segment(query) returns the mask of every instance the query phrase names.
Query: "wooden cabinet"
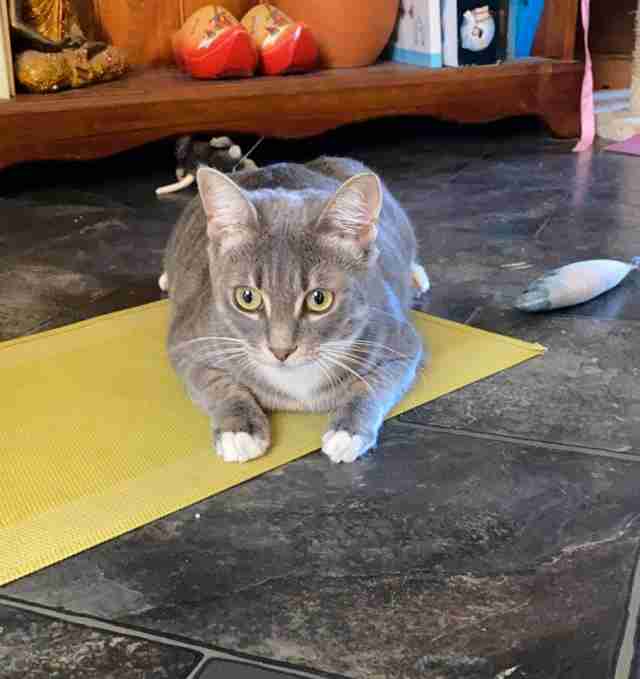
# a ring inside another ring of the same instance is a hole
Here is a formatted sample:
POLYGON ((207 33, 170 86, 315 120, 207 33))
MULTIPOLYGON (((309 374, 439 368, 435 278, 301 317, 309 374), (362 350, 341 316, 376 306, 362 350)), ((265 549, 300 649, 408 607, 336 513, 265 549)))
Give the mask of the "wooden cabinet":
POLYGON ((463 122, 485 122, 518 115, 539 115, 558 136, 570 137, 578 134, 582 63, 573 60, 578 0, 548 0, 536 43, 536 58, 498 65, 452 69, 424 69, 384 62, 367 68, 328 70, 304 75, 225 81, 193 81, 174 69, 169 63, 169 35, 180 23, 182 15, 205 3, 200 0, 94 0, 97 32, 129 50, 136 68, 122 80, 73 91, 44 95, 21 94, 13 101, 0 104, 0 167, 23 161, 46 159, 85 159, 104 156, 169 136, 188 132, 245 133, 294 138, 321 133, 347 123, 395 115, 429 116, 463 122))
POLYGON ((634 42, 634 21, 637 8, 637 0, 618 0, 614 3, 603 0, 591 0, 591 24, 590 45, 592 54, 595 89, 625 89, 631 86, 632 56, 634 42))

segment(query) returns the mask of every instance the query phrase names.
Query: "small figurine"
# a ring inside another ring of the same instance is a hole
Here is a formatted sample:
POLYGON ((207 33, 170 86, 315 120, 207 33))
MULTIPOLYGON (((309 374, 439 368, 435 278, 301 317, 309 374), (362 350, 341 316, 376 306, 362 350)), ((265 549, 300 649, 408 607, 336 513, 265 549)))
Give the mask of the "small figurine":
MULTIPOLYGON (((9 0, 9 12, 11 28, 14 36, 35 50, 45 52, 60 52, 64 49, 71 49, 81 47, 87 42, 84 36, 73 7, 68 0, 9 0)), ((94 43, 101 49, 107 46, 102 43, 94 43)))
POLYGON ((198 140, 188 134, 177 139, 175 153, 177 162, 176 171, 177 182, 156 189, 156 195, 162 195, 176 192, 193 185, 198 167, 204 165, 214 168, 225 173, 231 173, 237 171, 257 169, 257 165, 250 159, 242 155, 241 148, 235 144, 227 137, 215 137, 208 140, 198 140))
POLYGON ((88 40, 83 34, 72 0, 9 0, 10 20, 13 36, 18 47, 15 62, 15 71, 18 82, 31 92, 42 93, 83 86, 91 83, 111 80, 120 76, 127 70, 127 63, 123 52, 114 46, 88 40))
POLYGON ((495 21, 488 6, 482 7, 464 12, 460 32, 461 44, 463 48, 475 52, 482 51, 490 45, 495 35, 496 29, 495 21))

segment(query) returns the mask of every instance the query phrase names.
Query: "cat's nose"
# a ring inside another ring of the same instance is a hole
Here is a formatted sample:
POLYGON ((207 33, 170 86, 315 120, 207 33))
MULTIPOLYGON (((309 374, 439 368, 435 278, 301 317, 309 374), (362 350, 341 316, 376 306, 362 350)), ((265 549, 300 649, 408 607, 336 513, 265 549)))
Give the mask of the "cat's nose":
POLYGON ((272 353, 279 361, 284 362, 291 355, 297 350, 297 346, 293 346, 295 347, 279 348, 269 347, 272 353))

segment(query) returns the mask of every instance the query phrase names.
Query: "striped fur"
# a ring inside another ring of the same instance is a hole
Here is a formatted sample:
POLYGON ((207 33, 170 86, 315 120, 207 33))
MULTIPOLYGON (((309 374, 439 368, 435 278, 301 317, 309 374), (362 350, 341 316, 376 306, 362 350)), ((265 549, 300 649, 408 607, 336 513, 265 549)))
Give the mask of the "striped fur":
POLYGON ((212 418, 216 449, 228 461, 243 461, 264 453, 271 439, 266 412, 273 410, 331 411, 332 416, 322 449, 335 461, 351 461, 373 446, 384 417, 411 385, 425 351, 408 315, 414 287, 416 240, 408 217, 383 184, 361 164, 347 159, 321 158, 306 165, 281 164, 234 175, 234 185, 228 178, 199 174, 200 196, 193 200, 177 225, 166 250, 165 269, 172 312, 168 341, 169 356, 193 398, 212 418), (264 308, 256 314, 243 313, 233 304, 233 289, 248 285, 263 291, 264 308), (332 309, 322 316, 304 312, 304 295, 317 288, 329 289, 336 296, 332 309), (295 351, 282 363, 268 347, 295 347, 295 351))

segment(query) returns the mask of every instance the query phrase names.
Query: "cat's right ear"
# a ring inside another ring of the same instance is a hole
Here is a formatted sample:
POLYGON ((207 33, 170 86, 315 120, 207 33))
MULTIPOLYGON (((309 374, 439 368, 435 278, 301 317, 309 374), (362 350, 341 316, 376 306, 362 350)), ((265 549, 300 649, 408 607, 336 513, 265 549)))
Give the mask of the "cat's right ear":
POLYGON ((200 167, 197 172, 197 182, 201 200, 207 221, 207 233, 210 240, 216 242, 219 246, 221 253, 239 245, 250 238, 255 231, 258 221, 256 209, 240 187, 228 176, 212 168, 200 167))

